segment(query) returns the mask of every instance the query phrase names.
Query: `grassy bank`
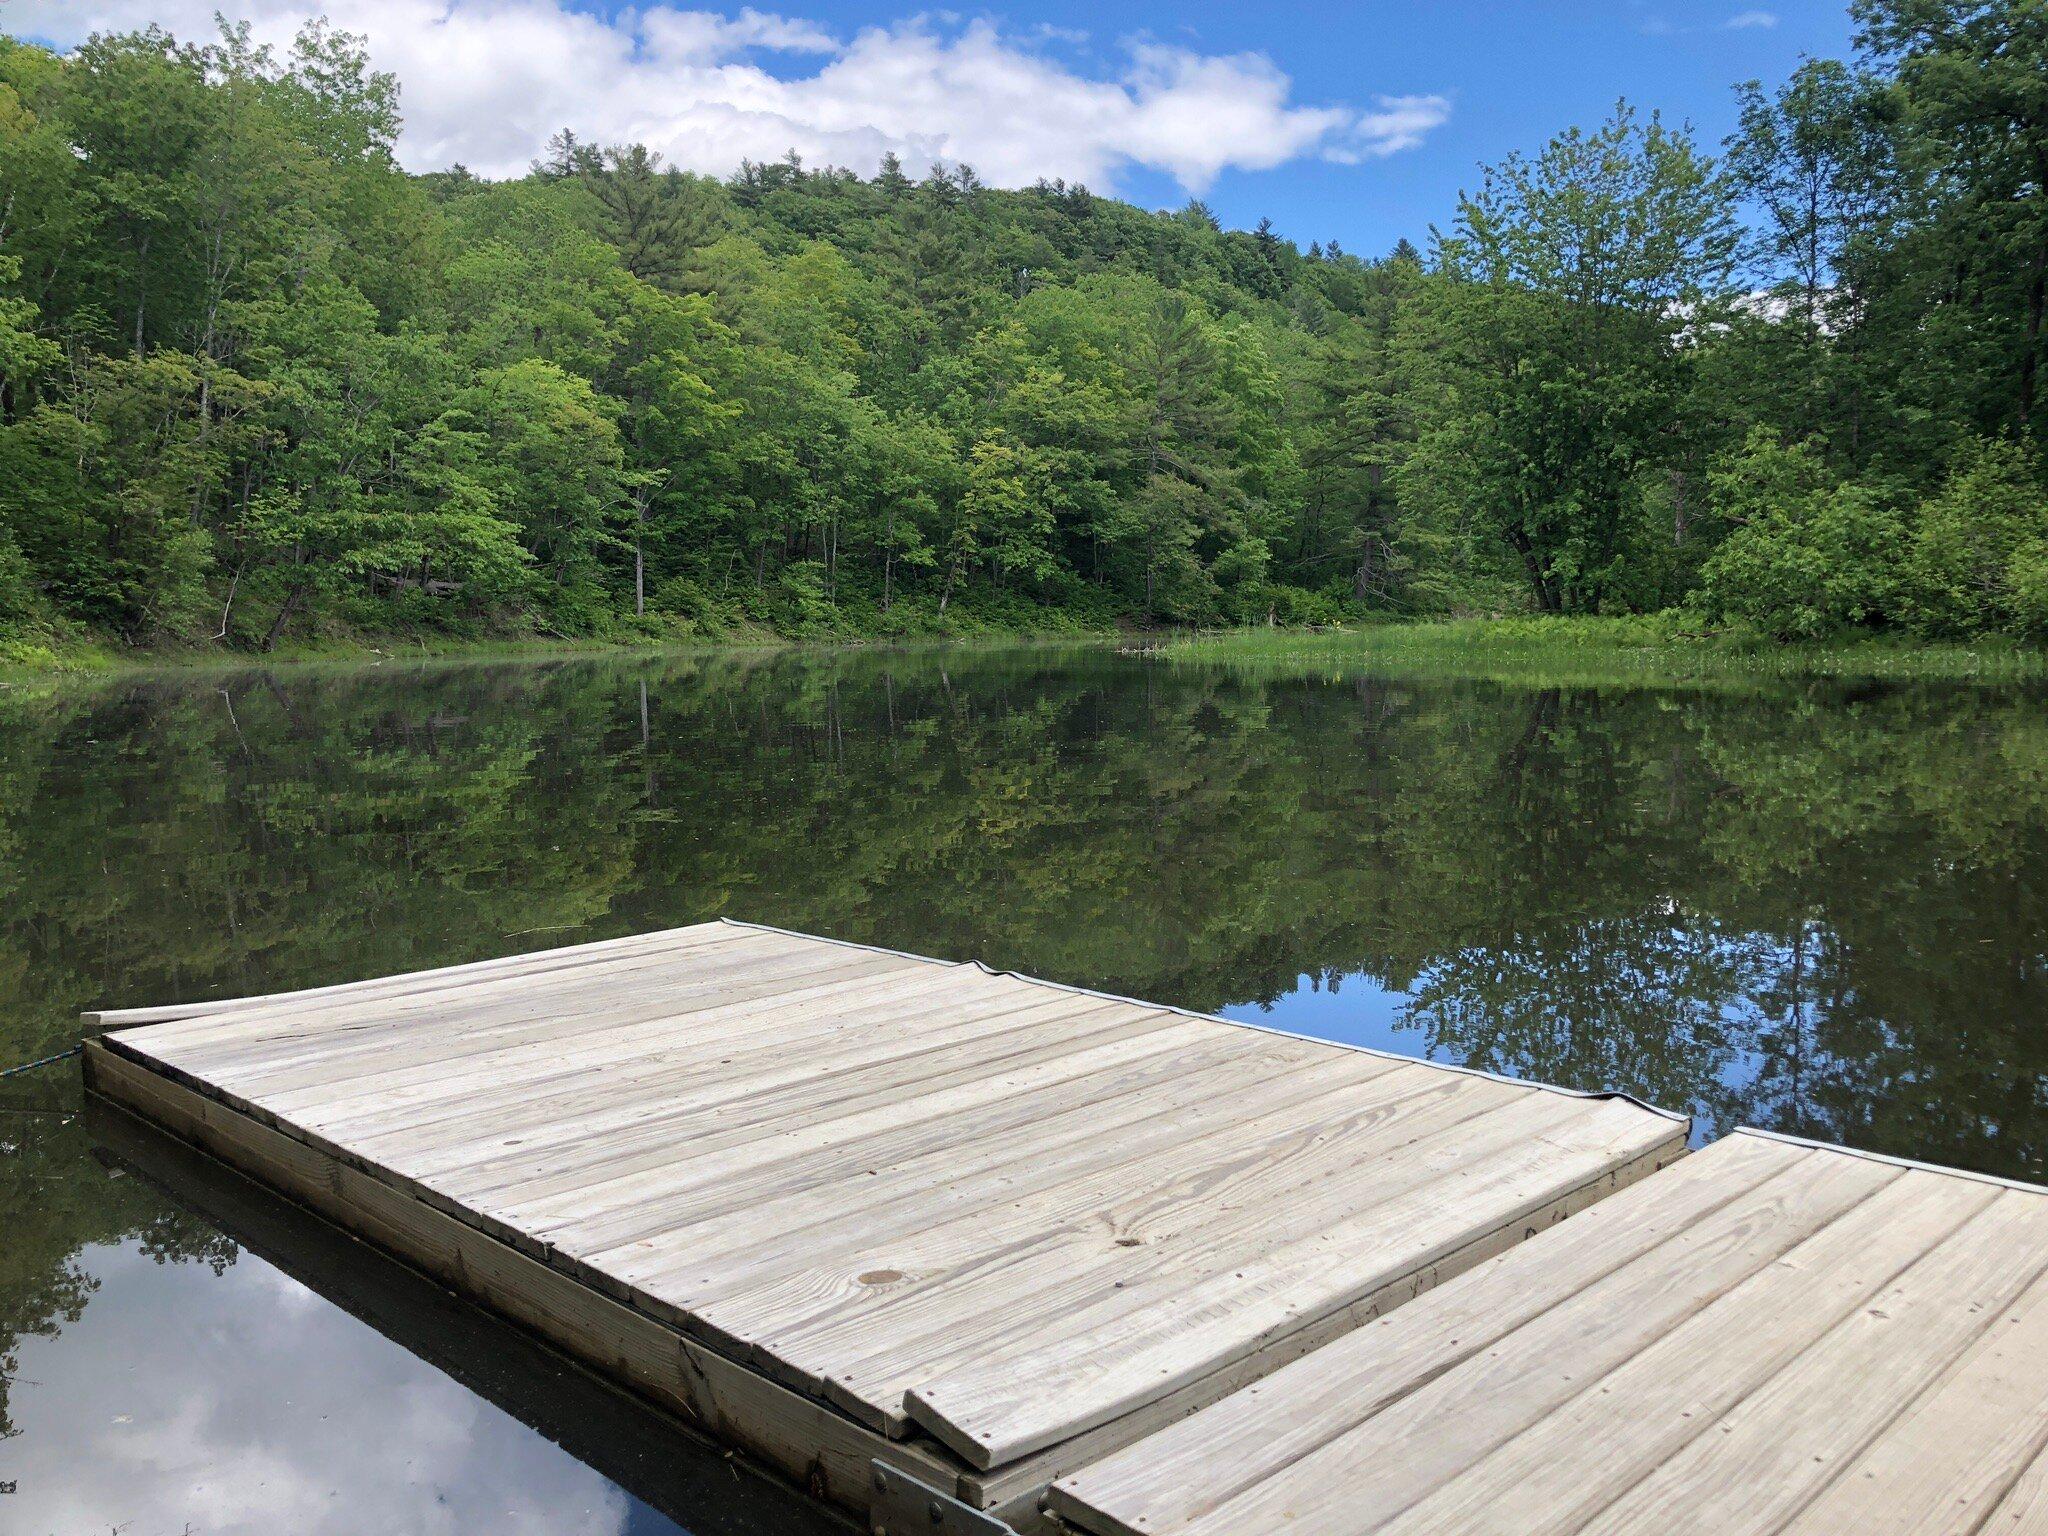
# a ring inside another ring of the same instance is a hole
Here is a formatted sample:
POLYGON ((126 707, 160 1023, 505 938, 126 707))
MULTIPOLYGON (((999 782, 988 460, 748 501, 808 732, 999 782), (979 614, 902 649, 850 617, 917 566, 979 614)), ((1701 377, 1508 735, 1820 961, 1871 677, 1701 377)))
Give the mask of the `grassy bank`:
MULTIPOLYGON (((1909 681, 1996 684, 2048 681, 2048 650, 1997 639, 1960 645, 1867 638, 1793 645, 1729 631, 1707 631, 1678 615, 1627 618, 1509 618, 1373 623, 1319 630, 1257 628, 1141 637, 1124 633, 1125 644, 1179 663, 1220 665, 1273 674, 1457 677, 1554 685, 1692 686, 1802 680, 1909 681)), ((261 654, 214 645, 132 649, 87 637, 0 638, 0 681, 173 668, 238 670, 270 666, 359 665, 435 660, 509 661, 584 656, 943 646, 983 647, 1100 641, 1117 632, 1104 628, 1033 629, 970 625, 955 633, 790 636, 754 626, 713 636, 654 637, 633 632, 597 637, 547 635, 331 634, 261 654)))
POLYGON ((790 636, 765 627, 744 627, 709 636, 654 636, 629 632, 606 636, 514 635, 463 636, 440 633, 393 635, 342 633, 284 644, 267 653, 213 645, 173 645, 132 648, 85 636, 0 637, 0 686, 70 676, 91 677, 154 671, 234 671, 278 667, 371 666, 397 662, 542 660, 581 657, 949 647, 1032 646, 1099 642, 1110 637, 1111 630, 1080 628, 1004 628, 976 625, 950 633, 790 636))
POLYGON ((733 613, 710 625, 652 617, 643 622, 627 618, 584 633, 561 633, 537 626, 511 625, 393 630, 356 627, 331 617, 309 625, 269 651, 218 641, 168 639, 134 647, 79 627, 55 625, 11 634, 0 630, 0 677, 182 668, 229 669, 311 664, 377 664, 396 660, 465 659, 485 660, 574 655, 650 654, 840 646, 971 645, 1101 640, 1119 632, 1116 609, 1102 603, 1081 611, 1015 600, 956 604, 942 617, 930 605, 903 601, 889 614, 859 609, 785 621, 733 613))
POLYGON ((1929 681, 1996 684, 2048 679, 2048 650, 1997 639, 1955 645, 1868 638, 1792 645, 1731 631, 1710 632, 1681 617, 1659 615, 1627 618, 1507 618, 1383 624, 1314 632, 1256 629, 1185 636, 1163 644, 1162 652, 1176 661, 1226 665, 1276 672, 1454 677, 1567 685, 1685 685, 1766 680, 1929 681))

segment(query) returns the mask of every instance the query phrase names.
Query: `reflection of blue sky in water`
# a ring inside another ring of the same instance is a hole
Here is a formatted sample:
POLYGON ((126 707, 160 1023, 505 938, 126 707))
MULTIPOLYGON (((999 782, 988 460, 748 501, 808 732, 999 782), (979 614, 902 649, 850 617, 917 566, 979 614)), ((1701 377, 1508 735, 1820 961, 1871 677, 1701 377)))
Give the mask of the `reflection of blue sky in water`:
MULTIPOLYGON (((1630 975, 1636 1029, 1647 1027, 1673 1056, 1663 1063, 1671 1087, 1644 1096, 1695 1115, 1695 1143, 1724 1134, 1739 1122, 1827 1137, 1830 1128, 1805 1095, 1843 1067, 1816 1044, 1827 1010, 1800 985, 1811 973, 1817 936, 1806 934, 1807 951, 1763 934, 1721 935, 1680 925, 1670 929, 1669 969, 1639 965, 1630 975)), ((1479 971, 1495 979, 1515 976, 1514 956, 1479 946, 1425 966, 1410 989, 1395 988, 1366 971, 1299 976, 1293 989, 1268 1003, 1239 1003, 1220 1009, 1222 1016, 1314 1037, 1432 1060, 1528 1075, 1524 1062, 1473 1057, 1461 1042, 1487 1029, 1486 1011, 1540 1017, 1566 1030, 1614 1033, 1616 1011, 1588 1009, 1593 1016, 1576 1022, 1561 999, 1536 986, 1494 992, 1483 1007, 1458 983, 1458 975, 1479 971), (1465 1030, 1444 1028, 1446 1014, 1456 1011, 1465 1030)), ((1558 1080, 1558 1086, 1596 1090, 1613 1084, 1558 1080)))
MULTIPOLYGON (((1255 1003, 1233 1005, 1220 1010, 1223 1017, 1349 1044, 1416 1056, 1428 1054, 1414 1026, 1405 1022, 1412 995, 1389 987, 1362 971, 1331 978, 1302 975, 1293 991, 1266 1005, 1255 1003)), ((1434 1059, 1456 1061, 1455 1057, 1440 1052, 1434 1059)))
POLYGON ((133 1247, 88 1248, 78 1258, 102 1283, 84 1314, 56 1339, 24 1339, 11 1396, 21 1435, 0 1444, 0 1476, 19 1483, 0 1506, 4 1529, 30 1536, 117 1531, 123 1536, 368 1536, 466 1536, 657 1536, 680 1528, 526 1426, 247 1251, 219 1278, 201 1264, 158 1265, 133 1247))

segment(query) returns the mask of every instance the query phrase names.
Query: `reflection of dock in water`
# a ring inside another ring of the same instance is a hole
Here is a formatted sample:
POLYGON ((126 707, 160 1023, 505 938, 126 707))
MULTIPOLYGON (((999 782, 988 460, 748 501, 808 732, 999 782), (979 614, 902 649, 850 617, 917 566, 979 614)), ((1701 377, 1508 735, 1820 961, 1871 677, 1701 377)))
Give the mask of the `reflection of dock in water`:
POLYGON ((99 1100, 88 1098, 85 1123, 95 1140, 136 1173, 266 1262, 455 1380, 697 1536, 831 1536, 846 1529, 841 1520, 771 1479, 765 1479, 667 1413, 602 1379, 521 1328, 505 1322, 185 1143, 99 1100))
POLYGON ((1685 1122, 1621 1098, 1577 1095, 993 972, 738 924, 711 925, 272 998, 105 1014, 86 1066, 96 1090, 526 1325, 826 1500, 858 1511, 926 1489, 1028 1526, 1050 1481, 1196 1410, 1682 1154, 1685 1122))

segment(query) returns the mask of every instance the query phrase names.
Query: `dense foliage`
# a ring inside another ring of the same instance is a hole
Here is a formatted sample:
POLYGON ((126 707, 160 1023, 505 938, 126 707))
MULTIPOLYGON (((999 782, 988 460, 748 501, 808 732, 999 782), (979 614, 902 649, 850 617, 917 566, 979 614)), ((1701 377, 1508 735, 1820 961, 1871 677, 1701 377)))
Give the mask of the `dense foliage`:
POLYGON ((1862 626, 1945 636, 2048 633, 2048 506, 2038 448, 2048 244, 2048 18, 2022 0, 1857 0, 1859 58, 1805 63, 1782 87, 1742 86, 1742 128, 1716 161, 1683 132, 1629 110, 1492 169, 1425 254, 1406 243, 1381 260, 1221 227, 1200 204, 1154 215, 1062 183, 1000 191, 955 165, 913 181, 892 159, 871 179, 787 160, 716 181, 675 172, 646 149, 557 139, 529 176, 507 183, 397 169, 397 91, 348 36, 315 26, 282 58, 234 30, 201 47, 152 31, 93 40, 66 57, 0 38, 0 634, 83 629, 142 644, 175 638, 259 649, 322 630, 694 634, 763 626, 798 633, 1327 618, 1343 610, 1625 612, 1678 606, 1787 638, 1862 626))

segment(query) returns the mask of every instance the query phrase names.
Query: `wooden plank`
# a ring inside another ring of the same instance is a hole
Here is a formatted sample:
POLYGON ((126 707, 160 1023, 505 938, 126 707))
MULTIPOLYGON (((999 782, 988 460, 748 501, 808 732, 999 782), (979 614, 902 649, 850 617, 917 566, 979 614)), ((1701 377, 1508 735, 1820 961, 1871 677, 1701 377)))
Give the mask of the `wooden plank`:
POLYGON ((534 1097, 520 1107, 476 1120, 462 1116, 364 1130, 346 1126, 330 1130, 323 1115, 304 1115, 301 1123, 427 1176, 477 1167, 501 1148, 518 1150, 532 1167, 557 1140, 610 1142, 615 1133, 664 1127, 670 1137, 715 1109, 722 1124, 738 1123, 740 1117, 785 1118, 872 1092, 900 1088, 916 1093, 964 1076, 990 1073, 1030 1052, 1080 1051, 1104 1033, 1165 1034, 1179 1021, 1116 1004, 1078 1010, 1065 998, 931 1028, 926 1046, 879 1031, 872 1038, 847 1040, 836 1060, 774 1064, 772 1058, 752 1060, 753 1069, 730 1079, 713 1073, 672 1077, 657 1072, 653 1081, 630 1086, 603 1075, 534 1097))
MULTIPOLYGON (((1582 1528, 1589 1536, 1613 1536, 1650 1529, 1671 1532, 1777 1531, 1893 1420, 1900 1407, 1947 1373, 1958 1357, 1978 1344, 2048 1268, 2048 1198, 2007 1190, 1884 1288, 1873 1302, 1848 1313, 1764 1384, 1750 1391, 1582 1528)), ((1936 1175, 1908 1173, 1905 1178, 1930 1179, 1936 1175)))
POLYGON ((1319 1348, 1314 1355, 1116 1455, 1098 1459, 1052 1486, 1053 1506, 1066 1517, 1118 1536, 1177 1530, 1363 1424, 1425 1384, 1484 1355, 1515 1331, 1645 1258, 1794 1170, 1811 1152, 1742 1137, 1690 1157, 1593 1205, 1569 1225, 1530 1238, 1528 1260, 1518 1261, 1519 1246, 1433 1294, 1425 1308, 1384 1316, 1319 1348), (1141 1531, 1122 1515, 1142 1510, 1147 1523, 1141 1531))
MULTIPOLYGON (((882 1244, 958 1223, 985 1229, 993 1206, 1010 1205, 1102 1169, 1108 1157, 1133 1162, 1166 1147, 1185 1147, 1207 1130, 1228 1130, 1237 1118, 1292 1113, 1308 1100, 1342 1090, 1343 1083, 1269 1071, 1257 1081, 1242 1085, 1230 1103, 1182 1085, 1156 1084, 1130 1107, 1130 1123, 1119 1126, 1114 1104, 1105 1104, 1101 1077, 1090 1075, 1097 1096, 1068 1118, 1081 1122, 1064 1135, 1041 1122, 1035 1136, 1010 1138, 972 1156, 957 1144, 895 1186, 876 1191, 867 1178, 857 1178, 850 1192, 831 1185, 794 1208, 774 1205, 742 1209, 727 1226, 668 1224, 636 1240, 594 1251, 564 1235, 556 1239, 563 1249, 626 1275, 638 1255, 686 1247, 690 1276, 644 1283, 677 1306, 694 1307, 697 1298, 760 1285, 781 1274, 835 1260, 850 1263, 882 1244), (860 1220, 848 1223, 849 1193, 860 1220)), ((1218 1042, 1196 1039, 1171 1057, 1218 1042)), ((1377 1062, 1358 1071, 1384 1071, 1377 1062)))
MULTIPOLYGON (((492 998, 521 985, 544 989, 597 985, 607 976, 656 964, 676 964, 691 955, 794 952, 795 948, 721 925, 654 936, 617 949, 555 963, 556 951, 544 951, 476 965, 485 973, 472 976, 396 976, 293 993, 211 1001, 199 1012, 160 1022, 141 1021, 165 1047, 203 1042, 224 1052, 244 1043, 274 1044, 284 1040, 312 1038, 330 1024, 344 1022, 367 1008, 389 1010, 392 1016, 420 1014, 421 1010, 463 1006, 466 1000, 492 998)), ((90 1012, 82 1017, 112 1031, 137 1027, 126 1016, 160 1009, 90 1012)))
POLYGON ((2048 1516, 2040 1472, 2048 1454, 2048 1191, 1741 1133, 1213 1406, 1053 1483, 1045 1504, 1056 1517, 1095 1536, 1206 1536, 1284 1529, 1296 1536, 1445 1536, 1461 1532, 1617 1536, 1625 1532, 1934 1534, 2026 1528, 2048 1516))
MULTIPOLYGON (((1070 1076, 1174 1048, 1198 1037, 1187 1020, 1106 1002, 1078 1019, 1061 1015, 1020 1034, 1025 1042, 993 1069, 985 1059, 922 1075, 893 1066, 823 1080, 809 1079, 747 1100, 742 1110, 718 1109, 718 1130, 703 1130, 704 1107, 666 1108, 630 1130, 595 1140, 607 1149, 642 1133, 661 1158, 675 1159, 679 1144, 686 1144, 692 1157, 769 1135, 818 1146, 927 1103, 997 1097, 1049 1078, 1070 1076), (797 1120, 791 1106, 800 1106, 804 1118, 797 1120)), ((553 1254, 531 1234, 493 1217, 488 1199, 454 1198, 437 1186, 456 1182, 447 1171, 436 1171, 425 1157, 409 1157, 402 1171, 301 1123, 278 1122, 261 1106, 224 1094, 236 1107, 392 1184, 519 1247, 553 1254)), ((451 1169, 487 1170, 506 1157, 530 1167, 544 1137, 530 1131, 528 1144, 499 1148, 464 1142, 444 1157, 451 1169)), ((609 1274, 584 1266, 573 1266, 591 1283, 625 1299, 645 1299, 663 1316, 677 1321, 674 1311, 609 1274)), ((562 1122, 569 1130, 602 1114, 586 1109, 562 1122)), ((1061 997, 1048 1007, 1066 1008, 1072 1000, 1061 997)))
MULTIPOLYGON (((601 1023, 606 1014, 632 1002, 667 1001, 680 1013, 729 986, 761 986, 779 977, 826 974, 859 961, 788 947, 765 948, 746 940, 720 945, 712 954, 663 952, 619 961, 605 967, 484 982, 457 989, 383 999, 343 1000, 290 1015, 258 1011, 212 1020, 152 1027, 146 1041, 152 1054, 217 1080, 302 1070, 315 1082, 321 1068, 344 1078, 437 1047, 454 1056, 481 1049, 521 1030, 562 1028, 568 1020, 601 1023), (162 1032, 185 1032, 173 1039, 162 1032)), ((889 965, 911 968, 915 963, 873 956, 889 965)))
POLYGON ((1025 1498, 1041 1495, 1050 1483, 1176 1423, 1262 1379, 1273 1370, 1307 1358, 1437 1286, 1489 1262, 1568 1218, 1597 1207, 1615 1190, 1625 1191, 1685 1155, 1682 1146, 1660 1148, 1556 1199, 1539 1210, 1477 1236, 1435 1262, 1361 1298, 1357 1303, 1277 1338, 1257 1350, 1105 1424, 1063 1440, 1045 1450, 990 1470, 969 1468, 961 1475, 961 1497, 982 1507, 1019 1511, 1025 1498))
MULTIPOLYGON (((1961 1211, 1943 1189, 1901 1177, 1764 1271, 1726 1293, 1624 1365, 1587 1386, 1580 1396, 1496 1449, 1449 1484, 1403 1509, 1357 1509, 1370 1531, 1411 1533, 1486 1530, 1503 1507, 1516 1508, 1531 1533, 1577 1531, 1606 1504, 1686 1444, 1718 1415, 1808 1347, 1816 1330, 1871 1302, 1897 1274, 1917 1261, 1991 1198, 1991 1191, 1974 1192, 1961 1211), (1611 1412, 1616 1398, 1629 1405, 1625 1417, 1611 1412), (1583 1453, 1597 1444, 1597 1461, 1583 1453)), ((1333 1507, 1327 1495, 1290 1482, 1307 1516, 1304 1533, 1342 1525, 1349 1516, 1333 1507)), ((1289 1498, 1285 1488, 1269 1485, 1188 1528, 1208 1536, 1229 1528, 1244 1506, 1289 1498)), ((1500 1370, 1513 1370, 1519 1357, 1503 1353, 1500 1370)))
POLYGON ((1718 1298, 1896 1179, 1900 1171, 1838 1158, 1814 1173, 1797 1164, 1578 1292, 1564 1305, 1528 1319, 1511 1337, 1432 1373, 1363 1421, 1323 1429, 1327 1438, 1251 1490, 1242 1473, 1232 1472, 1233 1488, 1203 1499, 1217 1527, 1231 1520, 1255 1523, 1282 1508, 1300 1518, 1305 1487, 1339 1488, 1349 1508, 1371 1512, 1404 1510, 1475 1464, 1718 1298))
POLYGON ((284 992, 141 1007, 89 1011, 81 1016, 85 1024, 111 1029, 183 1020, 217 1019, 224 1015, 259 1009, 274 1009, 347 997, 386 996, 503 975, 556 969, 680 943, 725 941, 751 930, 715 921, 662 931, 527 952, 423 970, 284 992))
POLYGON ((408 990, 403 980, 113 1035, 100 1051, 329 1166, 489 1245, 870 1436, 914 1445, 978 1506, 1026 1511, 1034 1484, 1266 1372, 1677 1153, 1681 1126, 1632 1105, 1590 1100, 995 973, 756 929, 685 946, 408 990), (923 1390, 948 1449, 928 1443, 908 1415, 923 1390))
POLYGON ((549 1268, 295 1140, 126 1060, 96 1043, 87 1044, 87 1079, 93 1090, 290 1196, 484 1304, 528 1326, 718 1438, 743 1445, 821 1499, 864 1511, 872 1460, 883 1459, 927 1481, 949 1482, 955 1473, 947 1460, 915 1445, 885 1440, 823 1405, 794 1393, 549 1268))
POLYGON ((697 1157, 643 1177, 586 1185, 556 1200, 517 1206, 515 1220, 586 1260, 687 1227, 703 1252, 713 1236, 704 1223, 738 1212, 783 1231, 812 1230, 841 1221, 850 1204, 857 1203, 869 1228, 908 1201, 961 1204, 983 1178, 1026 1167, 1034 1179, 1060 1158, 1163 1114, 1254 1092, 1278 1079, 1297 1076, 1298 1060, 1249 1039, 1211 1038, 1113 1070, 1060 1082, 1030 1097, 997 1102, 958 1118, 895 1127, 807 1156, 791 1158, 778 1137, 751 1153, 750 1179, 736 1179, 732 1159, 711 1170, 697 1157))
MULTIPOLYGON (((1103 1013, 1084 1019, 1072 1035, 1040 1034, 988 1072, 978 1065, 931 1076, 907 1077, 900 1073, 868 1074, 869 1080, 842 1081, 829 1101, 817 1100, 815 1085, 799 1085, 766 1102, 751 1101, 742 1115, 720 1116, 719 1128, 694 1133, 687 1160, 696 1168, 711 1170, 726 1154, 750 1158, 766 1140, 792 1153, 812 1152, 854 1140, 865 1134, 1024 1093, 1044 1084, 1078 1078, 1129 1062, 1172 1054, 1197 1039, 1176 1023, 1162 1025, 1157 1017, 1106 1005, 1103 1013), (807 1105, 801 1121, 785 1111, 786 1100, 802 1098, 807 1105)), ((497 1223, 495 1196, 446 1194, 422 1185, 423 1198, 451 1201, 487 1223, 497 1223)), ((631 1159, 677 1158, 678 1122, 658 1126, 631 1159)), ((593 1283, 631 1297, 642 1294, 622 1279, 593 1266, 579 1266, 593 1283)), ((464 1181, 454 1175, 438 1175, 435 1183, 456 1190, 464 1181)), ((507 1222, 515 1241, 533 1240, 532 1234, 507 1222)))
MULTIPOLYGON (((917 976, 878 1000, 856 995, 841 1007, 828 992, 779 1007, 773 982, 746 989, 748 996, 701 997, 697 1002, 651 1001, 633 1015, 535 1045, 472 1076, 469 1063, 449 1064, 318 1094, 259 1095, 272 1112, 366 1142, 398 1132, 423 1141, 433 1127, 479 1117, 504 1130, 529 1121, 539 1109, 599 1081, 610 1087, 612 1103, 626 1109, 635 1090, 650 1096, 678 1076, 739 1085, 762 1072, 788 1073, 866 1055, 879 1058, 891 1045, 907 1052, 921 1039, 964 1042, 1012 1029, 1011 1020, 1028 1007, 1080 1012, 1068 999, 1053 1003, 1030 994, 985 996, 955 1010, 923 997, 917 976), (904 1010, 924 1010, 925 1019, 904 1019, 904 1010)), ((221 1086, 246 1094, 241 1083, 224 1079, 221 1086)))
POLYGON ((608 1137, 599 1147, 551 1146, 545 1156, 470 1165, 442 1181, 451 1194, 480 1203, 543 1234, 566 1211, 633 1208, 669 1192, 685 1195, 703 1179, 737 1179, 747 1170, 787 1163, 793 1179, 807 1160, 854 1161, 883 1155, 884 1145, 959 1146, 954 1127, 990 1123, 989 1116, 1034 1115, 1042 1095, 1092 1095, 1095 1081, 1124 1072, 1171 1072, 1173 1055, 1206 1044, 1197 1034, 1160 1024, 1150 1015, 1106 1005, 1099 1011, 1069 1017, 1073 1032, 1055 1043, 1031 1035, 981 1073, 898 1071, 869 1081, 843 1078, 813 1096, 782 1094, 751 1102, 743 1115, 726 1114, 691 1138, 687 1160, 678 1156, 675 1126, 641 1121, 608 1137))
MULTIPOLYGON (((901 1388, 890 1383, 903 1372, 916 1376, 928 1360, 907 1350, 932 1331, 938 1295, 974 1285, 986 1309, 1016 1304, 1002 1286, 1014 1266, 1046 1253, 1108 1255, 1101 1283, 1113 1284, 1138 1266, 1109 1213, 1118 1201, 1147 1200, 1165 1221, 1200 1214, 1207 1184, 1220 1171, 1303 1135, 1304 1114, 1290 1103, 1269 1114, 1223 1124, 1199 1136, 1166 1137, 1170 1161, 1154 1162, 1160 1144, 1147 1140, 1131 1158, 1105 1146, 1087 1173, 993 1210, 972 1211, 877 1247, 864 1243, 857 1223, 812 1264, 767 1281, 697 1271, 684 1238, 647 1245, 641 1254, 612 1256, 608 1267, 650 1292, 683 1297, 695 1323, 733 1341, 747 1341, 762 1363, 824 1391, 826 1378, 875 1413, 900 1413, 901 1388), (863 1361, 889 1361, 889 1380, 861 1373, 863 1361), (860 1277, 878 1272, 903 1276, 877 1285, 860 1277)), ((1486 1084, 1445 1077, 1419 1086, 1396 1103, 1403 1120, 1436 1126, 1478 1113, 1486 1084)), ((1354 1077, 1337 1091, 1354 1092, 1386 1076, 1382 1064, 1361 1056, 1340 1065, 1354 1077)))
MULTIPOLYGON (((917 1359, 920 1382, 943 1376, 962 1358, 982 1358, 1110 1314, 1131 1310, 1162 1294, 1183 1295, 1212 1275, 1238 1267, 1241 1249, 1269 1253, 1320 1231, 1329 1206, 1350 1210, 1414 1187, 1451 1156, 1482 1156, 1533 1126, 1550 1124, 1556 1100, 1527 1091, 1503 1099, 1493 1085, 1404 1072, 1376 1077, 1313 1105, 1314 1113, 1292 1110, 1257 1123, 1226 1123, 1201 1156, 1118 1168, 1068 1194, 1058 1223, 1026 1223, 1012 1248, 979 1255, 961 1275, 943 1277, 935 1296, 893 1298, 888 1309, 914 1335, 896 1342, 897 1359, 917 1359), (1000 1332, 974 1333, 971 1349, 957 1319, 999 1306, 1000 1332), (1348 1176, 1336 1192, 1321 1188, 1332 1172, 1348 1176)), ((831 1389, 836 1393, 870 1382, 887 1357, 834 1320, 802 1346, 809 1351, 820 1336, 849 1351, 831 1389)))
POLYGON ((2048 1531, 2048 1451, 2041 1451, 2020 1470, 2009 1491, 1978 1529, 1985 1536, 2040 1536, 2048 1531))
MULTIPOLYGON (((1624 1106, 1606 1105, 1595 1115, 1566 1114, 1496 1150, 1467 1157, 1354 1214, 1327 1207, 1313 1217, 1320 1230, 1277 1235, 1273 1246, 1261 1247, 1254 1227, 1205 1243, 1200 1276, 1177 1275, 1171 1290, 1132 1306, 1139 1285, 1092 1305, 1064 1306, 1073 1286, 1053 1285, 1048 1306, 1034 1298, 1035 1334, 1006 1317, 1003 1335, 910 1390, 905 1403, 911 1418, 976 1466, 999 1465, 1141 1406, 1146 1399, 1206 1374, 1240 1350, 1278 1339, 1320 1316, 1347 1308, 1452 1253, 1493 1220, 1522 1221, 1621 1164, 1663 1151, 1675 1158, 1684 1140, 1674 1127, 1653 1127, 1624 1106)), ((1404 1148, 1397 1184, 1434 1160, 1428 1152, 1404 1148)), ((1486 1119, 1515 1122, 1524 1108, 1515 1104, 1486 1119)))
POLYGON ((1998 1528, 1992 1515, 2027 1468, 2048 1445, 2048 1281, 2038 1279, 2026 1295, 1997 1313, 1982 1336, 1939 1383, 1912 1402, 1857 1456, 1840 1464, 1827 1488, 1783 1527, 1784 1536, 1823 1536, 1850 1531, 1862 1536, 1966 1536, 1998 1528))
POLYGON ((747 986, 683 987, 657 976, 640 985, 604 989, 600 1006, 541 998, 490 1021, 447 1015, 429 1032, 412 1025, 381 1047, 354 1042, 345 1055, 308 1063, 274 1058, 236 1070, 181 1056, 180 1063, 205 1069, 209 1079, 264 1100, 282 1114, 316 1106, 331 1108, 378 1095, 439 1086, 446 1096, 498 1085, 537 1060, 554 1062, 564 1069, 682 1040, 711 1045, 723 1034, 743 1038, 746 1031, 803 1019, 813 1008, 841 1013, 863 1005, 885 1010, 914 1004, 915 998, 958 994, 958 981, 943 970, 883 956, 825 967, 760 976, 747 986))

